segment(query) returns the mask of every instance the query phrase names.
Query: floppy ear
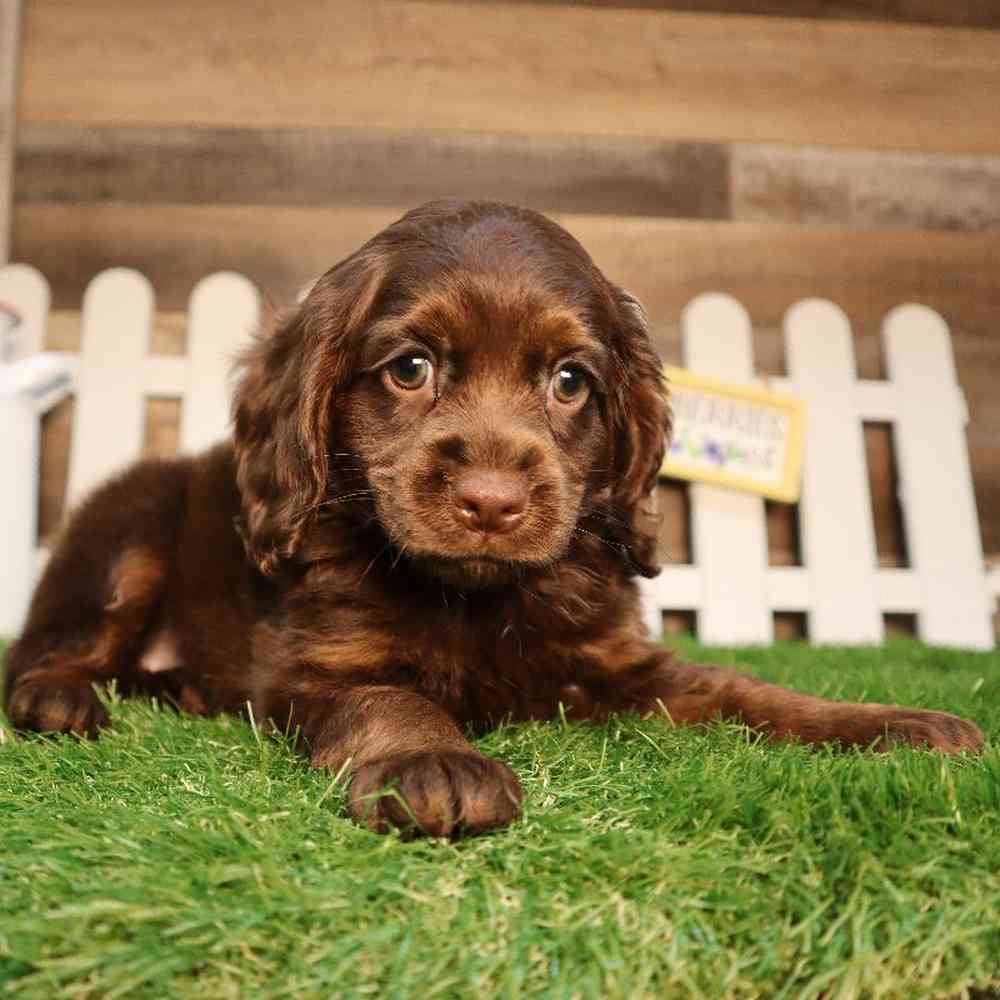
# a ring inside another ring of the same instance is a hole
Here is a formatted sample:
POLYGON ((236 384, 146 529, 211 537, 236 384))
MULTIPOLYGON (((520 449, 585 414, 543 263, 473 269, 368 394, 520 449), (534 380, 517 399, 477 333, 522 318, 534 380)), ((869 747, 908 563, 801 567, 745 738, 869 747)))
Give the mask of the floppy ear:
POLYGON ((272 332, 260 336, 238 362, 239 377, 233 404, 236 475, 242 503, 241 530, 248 555, 265 575, 275 575, 283 563, 294 557, 329 488, 330 464, 329 446, 337 394, 349 383, 354 367, 355 334, 369 317, 380 291, 384 270, 378 255, 363 249, 326 273, 294 311, 279 320, 272 332))
POLYGON ((650 341, 646 314, 640 303, 625 290, 615 289, 619 336, 614 348, 615 377, 609 401, 613 477, 610 490, 610 502, 620 520, 615 537, 627 550, 634 570, 645 577, 655 576, 659 570, 656 556, 658 519, 655 508, 655 488, 671 430, 671 416, 662 364, 650 341))

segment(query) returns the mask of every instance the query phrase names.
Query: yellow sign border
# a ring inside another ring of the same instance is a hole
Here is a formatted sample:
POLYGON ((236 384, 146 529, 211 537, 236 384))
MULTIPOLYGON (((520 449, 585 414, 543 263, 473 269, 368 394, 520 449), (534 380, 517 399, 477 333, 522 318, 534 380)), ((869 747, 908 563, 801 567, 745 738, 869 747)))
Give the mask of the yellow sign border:
POLYGON ((669 449, 660 470, 660 477, 674 478, 734 488, 785 503, 796 503, 800 499, 802 459, 805 436, 805 402, 798 398, 774 392, 758 386, 737 384, 708 376, 699 375, 685 369, 667 366, 663 369, 669 383, 703 390, 714 395, 743 400, 786 412, 789 424, 789 434, 781 480, 773 484, 764 484, 752 478, 719 470, 710 470, 671 458, 669 449))

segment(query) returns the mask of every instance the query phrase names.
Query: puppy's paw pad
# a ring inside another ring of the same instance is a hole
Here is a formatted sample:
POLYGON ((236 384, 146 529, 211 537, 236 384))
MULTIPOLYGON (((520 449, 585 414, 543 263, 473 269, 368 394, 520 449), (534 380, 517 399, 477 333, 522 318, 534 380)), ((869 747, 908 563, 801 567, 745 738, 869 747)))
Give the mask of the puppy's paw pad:
POLYGON ((359 768, 351 782, 350 809, 356 819, 380 833, 396 827, 408 835, 422 834, 441 837, 475 834, 507 826, 520 815, 523 795, 519 781, 507 765, 474 752, 444 751, 393 756, 374 761, 359 768))
POLYGON ((95 737, 109 722, 109 717, 89 681, 75 679, 71 681, 41 678, 16 683, 8 699, 7 714, 15 731, 49 733, 72 733, 80 736, 95 737))

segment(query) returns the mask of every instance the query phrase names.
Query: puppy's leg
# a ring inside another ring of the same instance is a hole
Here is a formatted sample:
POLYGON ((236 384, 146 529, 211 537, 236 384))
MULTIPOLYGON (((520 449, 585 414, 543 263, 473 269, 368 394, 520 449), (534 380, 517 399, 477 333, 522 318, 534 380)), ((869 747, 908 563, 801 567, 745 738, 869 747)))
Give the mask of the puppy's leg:
POLYGON ((440 836, 478 833, 506 826, 520 815, 522 792, 517 777, 502 763, 475 751, 451 715, 420 694, 395 686, 359 685, 345 688, 322 699, 301 700, 289 708, 287 718, 309 740, 312 766, 348 771, 353 775, 350 788, 350 811, 355 818, 381 833, 394 826, 406 832, 440 836))
POLYGON ((182 496, 181 469, 175 464, 146 462, 101 488, 75 513, 54 552, 34 596, 24 634, 7 652, 4 674, 4 703, 8 717, 16 730, 94 735, 109 719, 93 688, 114 678, 131 687, 135 660, 149 625, 163 597, 182 496))
POLYGON ((677 724, 706 721, 716 717, 742 722, 776 739, 793 738, 812 744, 835 743, 844 746, 872 746, 885 750, 898 743, 930 748, 950 754, 979 751, 983 744, 982 733, 973 723, 947 713, 878 704, 843 703, 795 692, 725 668, 676 663, 670 655, 658 650, 632 674, 632 681, 624 685, 629 707, 644 712, 664 712, 677 724))

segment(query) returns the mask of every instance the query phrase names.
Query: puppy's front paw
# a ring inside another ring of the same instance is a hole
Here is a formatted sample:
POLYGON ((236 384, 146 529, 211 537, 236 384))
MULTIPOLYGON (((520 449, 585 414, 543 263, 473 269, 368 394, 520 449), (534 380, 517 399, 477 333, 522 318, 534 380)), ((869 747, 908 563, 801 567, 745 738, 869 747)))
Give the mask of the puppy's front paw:
POLYGON ((980 752, 984 742, 983 734, 975 724, 959 717, 939 711, 908 709, 879 706, 873 706, 876 710, 874 719, 875 731, 878 749, 889 749, 892 745, 907 744, 951 754, 980 752))
POLYGON ((520 815, 523 795, 518 779, 508 767, 500 762, 472 751, 443 751, 397 755, 376 760, 360 767, 353 777, 350 790, 350 811, 356 819, 380 833, 395 827, 411 835, 447 836, 475 834, 507 826, 520 815))
POLYGON ((44 733, 72 733, 79 736, 96 737, 100 729, 106 727, 109 721, 108 713, 98 698, 88 678, 75 675, 69 676, 42 673, 36 676, 26 676, 14 684, 6 708, 8 717, 15 731, 32 731, 44 733))

